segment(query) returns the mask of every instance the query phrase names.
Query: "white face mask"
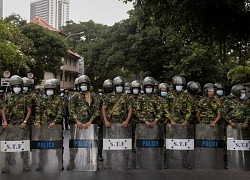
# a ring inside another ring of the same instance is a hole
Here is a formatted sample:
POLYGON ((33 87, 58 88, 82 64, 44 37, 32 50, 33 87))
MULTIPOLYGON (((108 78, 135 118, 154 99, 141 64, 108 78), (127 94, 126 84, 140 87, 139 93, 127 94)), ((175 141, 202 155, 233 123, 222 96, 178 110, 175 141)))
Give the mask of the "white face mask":
POLYGON ((54 94, 53 91, 54 90, 47 90, 46 93, 48 96, 52 96, 54 94))
POLYGON ((246 95, 244 92, 242 95, 241 93, 240 99, 245 99, 246 95))
POLYGON ((133 94, 137 94, 135 95, 139 94, 139 89, 133 89, 133 94))
POLYGON ((153 89, 154 88, 146 88, 146 93, 148 94, 152 93, 153 89))
POLYGON ((184 86, 176 86, 176 91, 180 92, 181 90, 182 92, 183 87, 184 86))
POLYGON ((61 93, 60 96, 63 97, 64 95, 64 93, 61 93))
POLYGON ((15 94, 19 94, 21 92, 21 88, 19 87, 14 87, 13 90, 15 94))
POLYGON ((222 96, 223 94, 223 90, 217 90, 216 92, 218 96, 222 96))
POLYGON ((104 93, 99 93, 99 96, 102 96, 103 94, 104 93))
POLYGON ((87 86, 82 86, 80 87, 81 91, 87 91, 87 86))
POLYGON ((27 93, 29 88, 27 87, 23 87, 23 92, 26 93, 27 93))
POLYGON ((125 90, 126 95, 127 94, 130 94, 131 93, 130 90, 125 90))
POLYGON ((123 87, 121 86, 116 86, 116 88, 115 88, 117 93, 122 93, 123 91, 123 87))

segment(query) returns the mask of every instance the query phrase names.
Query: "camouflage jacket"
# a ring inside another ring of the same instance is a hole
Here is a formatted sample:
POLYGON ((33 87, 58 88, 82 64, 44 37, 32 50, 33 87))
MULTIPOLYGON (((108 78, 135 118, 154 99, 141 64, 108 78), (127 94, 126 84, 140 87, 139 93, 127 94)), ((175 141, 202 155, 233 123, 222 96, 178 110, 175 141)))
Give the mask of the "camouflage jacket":
POLYGON ((128 95, 124 93, 119 93, 111 92, 113 93, 109 93, 103 101, 103 106, 107 107, 106 108, 106 115, 109 121, 112 122, 121 122, 125 120, 127 116, 128 112, 128 108, 132 108, 132 104, 130 99, 128 95), (114 107, 115 105, 118 101, 118 103, 115 109, 114 107), (114 108, 114 111, 113 109, 114 108))
POLYGON ((63 108, 61 100, 62 99, 58 96, 45 96, 43 99, 39 98, 35 100, 37 100, 35 117, 35 121, 38 122, 40 121, 41 125, 46 125, 53 122, 56 124, 60 124, 62 120, 63 114, 63 108))
POLYGON ((200 114, 200 123, 203 124, 210 124, 217 116, 217 112, 221 112, 221 105, 217 98, 213 97, 214 98, 209 98, 205 97, 200 100, 199 101, 197 105, 197 112, 201 113, 200 114))
POLYGON ((3 107, 6 107, 7 109, 6 116, 7 120, 6 118, 8 124, 16 125, 20 125, 24 120, 27 114, 27 108, 31 108, 31 102, 28 96, 27 96, 22 93, 17 94, 19 95, 14 94, 10 94, 7 96, 6 97, 3 103, 3 107))
POLYGON ((170 92, 168 96, 169 100, 169 104, 165 104, 164 107, 164 113, 167 119, 172 119, 177 123, 181 123, 185 120, 189 121, 189 119, 191 115, 192 107, 189 100, 188 101, 188 96, 186 93, 182 92, 178 93, 174 92, 170 92))
POLYGON ((73 122, 76 122, 77 120, 83 123, 85 123, 89 121, 93 122, 97 117, 100 117, 100 100, 93 95, 89 92, 85 93, 84 92, 80 92, 78 93, 73 95, 71 98, 69 105, 69 112, 73 122))
POLYGON ((160 100, 159 96, 154 94, 140 94, 136 100, 135 100, 133 105, 134 113, 136 117, 139 121, 141 123, 146 122, 144 121, 152 122, 156 120, 159 121, 161 120, 163 113, 163 107, 160 100))
POLYGON ((191 114, 189 120, 189 122, 187 123, 192 124, 196 124, 197 119, 196 116, 197 109, 198 107, 198 103, 200 99, 201 101, 202 96, 197 95, 193 95, 189 94, 188 93, 187 98, 191 107, 191 114))
POLYGON ((225 103, 226 109, 225 118, 228 123, 249 123, 250 118, 248 102, 247 100, 239 100, 239 101, 235 98, 233 99, 227 100, 226 105, 225 103))

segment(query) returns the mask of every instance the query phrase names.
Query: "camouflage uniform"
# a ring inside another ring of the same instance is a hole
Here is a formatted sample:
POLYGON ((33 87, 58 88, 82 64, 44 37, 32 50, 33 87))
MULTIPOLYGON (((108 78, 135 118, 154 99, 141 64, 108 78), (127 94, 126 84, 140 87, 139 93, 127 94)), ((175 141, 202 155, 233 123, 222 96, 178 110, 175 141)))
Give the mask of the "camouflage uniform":
POLYGON ((129 101, 130 99, 128 95, 123 93, 117 93, 113 92, 109 94, 108 94, 106 98, 103 101, 103 106, 105 106, 107 107, 106 112, 107 117, 110 122, 113 123, 120 123, 125 120, 127 116, 129 106, 130 107, 132 107, 131 101, 129 101), (112 111, 113 108, 118 101, 119 101, 116 108, 112 111))
POLYGON ((219 101, 215 98, 209 98, 205 97, 200 100, 199 101, 197 105, 197 112, 201 113, 200 114, 200 123, 203 124, 209 124, 213 121, 215 120, 218 111, 221 112, 221 105, 219 101))
MULTIPOLYGON (((69 112, 71 119, 71 123, 73 122, 75 125, 77 121, 79 121, 84 124, 90 121, 92 122, 96 121, 99 116, 100 118, 100 100, 93 95, 88 91, 86 92, 81 92, 74 94, 71 98, 69 105, 69 112)), ((78 149, 76 148, 71 148, 70 151, 70 158, 69 162, 70 162, 69 166, 66 169, 71 170, 75 168, 75 162, 74 164, 76 153, 77 155, 78 149)), ((77 139, 79 136, 79 134, 75 134, 76 128, 77 127, 72 124, 71 125, 70 131, 71 135, 71 139, 77 139)))
POLYGON ((172 119, 177 123, 181 123, 185 121, 186 119, 188 122, 191 115, 192 109, 191 103, 188 99, 188 95, 185 93, 181 92, 177 93, 178 92, 172 92, 171 94, 170 92, 168 96, 169 100, 169 104, 165 104, 164 107, 164 112, 167 119, 172 119))
MULTIPOLYGON (((45 141, 49 141, 47 134, 48 132, 48 126, 50 123, 54 123, 57 125, 62 125, 63 111, 63 106, 62 102, 61 97, 57 96, 58 95, 54 95, 52 96, 46 96, 45 95, 43 99, 40 98, 36 99, 36 108, 35 119, 35 123, 40 123, 41 126, 38 131, 39 135, 39 140, 45 141)), ((42 170, 44 165, 45 165, 45 158, 46 160, 48 150, 42 149, 39 153, 39 163, 37 168, 35 169, 38 171, 42 170)), ((61 140, 62 138, 62 126, 58 126, 60 127, 59 129, 57 126, 50 130, 54 131, 53 132, 53 136, 52 139, 56 141, 57 140, 61 140)), ((62 161, 61 163, 62 157, 62 149, 56 149, 56 154, 59 166, 59 170, 61 170, 62 166, 62 161)))
MULTIPOLYGON (((6 119, 8 124, 8 128, 6 129, 5 130, 6 134, 5 139, 7 141, 20 140, 24 140, 21 138, 25 138, 29 135, 30 131, 30 130, 29 126, 27 126, 23 129, 20 137, 17 136, 14 128, 13 125, 21 125, 24 121, 25 118, 27 114, 27 108, 31 108, 31 103, 29 98, 20 92, 19 94, 11 94, 6 97, 3 103, 3 107, 7 108, 6 115, 6 119)), ((6 153, 5 160, 5 166, 3 170, 2 171, 8 170, 9 168, 7 164, 12 165, 16 164, 15 163, 15 155, 16 154, 8 152, 10 153, 6 153)), ((24 170, 30 171, 29 170, 29 152, 21 152, 21 156, 23 160, 24 170)))
POLYGON ((237 99, 235 98, 233 99, 231 99, 227 101, 226 102, 225 106, 226 104, 227 110, 226 108, 225 118, 229 125, 230 124, 234 123, 237 124, 244 124, 242 123, 248 124, 250 119, 249 108, 249 104, 248 100, 243 100, 237 101, 237 99))
POLYGON ((144 123, 145 121, 152 122, 156 120, 158 121, 162 119, 162 113, 163 115, 162 106, 160 103, 161 102, 159 97, 157 96, 159 95, 155 95, 141 94, 143 95, 139 95, 133 105, 135 113, 135 115, 139 122, 137 123, 144 123))

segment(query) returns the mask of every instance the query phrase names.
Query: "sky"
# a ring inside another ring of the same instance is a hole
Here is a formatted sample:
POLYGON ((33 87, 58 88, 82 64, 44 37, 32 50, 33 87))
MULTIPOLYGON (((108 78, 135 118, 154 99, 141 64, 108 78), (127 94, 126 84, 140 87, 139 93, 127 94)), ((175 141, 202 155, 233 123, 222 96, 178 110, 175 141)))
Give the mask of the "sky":
MULTIPOLYGON (((69 19, 74 21, 75 22, 83 21, 83 22, 87 21, 92 20, 97 23, 99 23, 111 26, 116 22, 118 22, 129 17, 127 13, 127 11, 131 10, 133 7, 132 3, 130 3, 126 4, 121 1, 117 0, 70 0, 70 15, 69 19)), ((30 20, 30 2, 32 2, 35 0, 3 0, 4 2, 4 17, 8 16, 14 13, 20 15, 21 17, 29 22, 30 20)))

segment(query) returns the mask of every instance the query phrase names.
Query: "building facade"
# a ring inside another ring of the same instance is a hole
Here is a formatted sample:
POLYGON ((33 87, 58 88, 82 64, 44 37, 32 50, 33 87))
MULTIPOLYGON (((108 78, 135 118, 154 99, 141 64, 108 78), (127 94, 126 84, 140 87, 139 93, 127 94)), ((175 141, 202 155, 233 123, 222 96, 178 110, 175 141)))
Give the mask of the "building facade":
POLYGON ((3 17, 3 0, 0 0, 0 17, 3 17))
POLYGON ((66 25, 66 23, 69 19, 69 8, 70 0, 37 0, 30 3, 30 21, 38 17, 40 17, 44 20, 50 25, 55 28, 58 29, 62 26, 66 25))

